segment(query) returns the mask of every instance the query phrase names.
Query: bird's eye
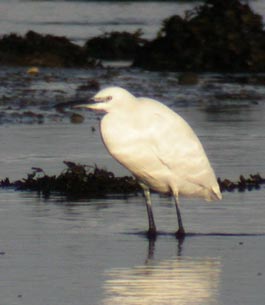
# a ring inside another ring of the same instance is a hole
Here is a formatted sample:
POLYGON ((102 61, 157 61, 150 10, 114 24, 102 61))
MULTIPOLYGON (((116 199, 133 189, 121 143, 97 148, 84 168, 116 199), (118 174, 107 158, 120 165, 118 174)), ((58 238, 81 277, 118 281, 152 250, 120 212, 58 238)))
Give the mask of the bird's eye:
POLYGON ((112 96, 108 96, 106 99, 106 101, 108 101, 112 100, 112 96))

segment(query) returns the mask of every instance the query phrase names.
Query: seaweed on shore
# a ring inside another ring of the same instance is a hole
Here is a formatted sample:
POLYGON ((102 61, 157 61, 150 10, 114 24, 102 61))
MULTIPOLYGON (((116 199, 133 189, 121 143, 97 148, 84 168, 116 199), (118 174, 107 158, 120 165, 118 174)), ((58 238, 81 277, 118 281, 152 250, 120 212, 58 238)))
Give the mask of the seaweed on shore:
POLYGON ((139 47, 146 43, 146 40, 141 37, 143 33, 141 30, 138 30, 133 33, 125 32, 126 31, 120 32, 115 31, 111 32, 107 32, 99 36, 88 39, 84 47, 85 51, 88 55, 88 57, 93 58, 109 60, 130 60, 134 58, 138 51, 139 47))
MULTIPOLYGON (((51 194, 59 194, 64 196, 77 198, 88 197, 102 197, 113 194, 120 194, 127 195, 140 193, 141 189, 135 178, 130 176, 117 177, 111 172, 96 166, 83 165, 68 161, 63 162, 68 167, 58 175, 48 176, 43 169, 34 167, 26 178, 12 182, 7 178, 0 180, 0 188, 13 188, 20 191, 34 191, 46 197, 47 197, 51 194)), ((242 192, 246 191, 259 190, 264 183, 265 185, 265 178, 261 177, 259 173, 252 175, 247 178, 240 174, 239 180, 234 182, 228 179, 223 179, 217 178, 222 192, 229 192, 238 191, 242 192)))
POLYGON ((13 33, 6 35, 0 38, 0 65, 27 66, 57 67, 94 67, 98 65, 94 60, 90 60, 83 48, 73 43, 65 37, 57 36, 49 34, 43 35, 33 31, 29 31, 23 36, 13 33))
POLYGON ((262 18, 259 14, 255 13, 247 3, 239 0, 206 0, 202 3, 191 10, 186 12, 185 16, 174 15, 164 20, 162 27, 159 34, 154 40, 147 42, 144 46, 139 49, 134 62, 134 66, 152 70, 207 72, 263 72, 265 69, 265 55, 264 51, 265 41, 265 33, 262 18))
POLYGON ((261 185, 265 184, 265 178, 264 178, 258 173, 256 174, 250 174, 247 178, 242 175, 239 176, 239 180, 234 182, 226 178, 222 180, 219 178, 217 179, 221 190, 221 192, 232 192, 236 190, 240 192, 256 190, 259 190, 261 187, 261 185))
POLYGON ((67 168, 61 172, 58 176, 54 175, 48 176, 42 168, 32 168, 32 172, 28 174, 27 178, 13 182, 10 182, 9 178, 0 181, 0 187, 4 188, 6 187, 13 188, 20 191, 36 191, 46 197, 50 195, 51 193, 63 195, 70 197, 100 197, 111 194, 130 194, 137 193, 140 189, 140 188, 136 180, 131 176, 117 177, 111 172, 104 169, 101 169, 96 166, 83 165, 68 161, 63 161, 67 168))

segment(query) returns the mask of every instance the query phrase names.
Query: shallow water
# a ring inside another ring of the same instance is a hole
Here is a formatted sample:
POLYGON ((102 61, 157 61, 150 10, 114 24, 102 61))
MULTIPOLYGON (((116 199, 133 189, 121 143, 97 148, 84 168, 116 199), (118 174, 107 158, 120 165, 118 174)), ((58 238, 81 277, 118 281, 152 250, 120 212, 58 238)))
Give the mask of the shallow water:
POLYGON ((75 202, 68 202, 61 198, 45 201, 31 194, 1 191, 0 202, 0 265, 1 269, 0 282, 1 304, 92 304, 154 304, 253 304, 260 305, 264 304, 265 265, 264 260, 265 243, 264 204, 263 192, 227 195, 222 203, 212 205, 193 202, 181 206, 188 232, 196 233, 189 236, 182 242, 176 240, 173 234, 177 220, 166 200, 154 195, 154 209, 157 223, 162 231, 154 243, 148 241, 143 232, 146 225, 145 212, 141 197, 133 197, 126 200, 119 198, 100 199, 75 202), (226 234, 207 234, 213 232, 226 234))
MULTIPOLYGON (((214 304, 219 305, 242 304, 264 305, 265 265, 264 261, 265 241, 265 228, 264 187, 260 191, 225 193, 223 202, 207 203, 197 200, 181 199, 181 208, 185 227, 189 234, 182 243, 173 236, 177 224, 174 207, 170 198, 153 195, 154 212, 159 234, 155 243, 150 243, 145 236, 147 217, 142 195, 125 198, 121 196, 72 202, 54 195, 48 201, 32 193, 0 190, 0 292, 2 304, 67 304, 88 305, 123 304, 214 304)), ((88 164, 96 164, 106 167, 120 176, 127 173, 122 167, 109 157, 100 140, 97 115, 89 112, 81 112, 86 117, 84 124, 72 124, 65 120, 53 121, 48 119, 42 124, 18 124, 13 121, 0 125, 0 155, 1 177, 23 178, 32 166, 42 167, 48 174, 58 174, 63 168, 63 159, 88 164), (91 126, 97 128, 94 133, 91 126)), ((161 91, 161 97, 192 124, 204 144, 218 176, 236 179, 239 175, 259 172, 264 176, 264 145, 265 141, 264 126, 264 107, 262 99, 256 104, 244 101, 237 106, 222 100, 218 107, 209 108, 210 98, 206 104, 197 103, 195 97, 204 90, 199 86, 179 88, 188 103, 171 103, 165 98, 177 91, 161 91)), ((119 71, 119 81, 132 84, 135 91, 147 96, 151 87, 133 82, 127 73, 119 71)), ((220 87, 236 90, 242 85, 230 83, 220 87)), ((150 80, 157 89, 157 74, 150 73, 150 80)), ((262 93, 262 86, 255 86, 250 89, 262 93)), ((48 107, 47 113, 53 114, 53 107, 48 107)), ((35 111, 40 109, 34 104, 35 111)))
POLYGON ((191 125, 201 139, 218 176, 222 178, 236 179, 241 174, 246 175, 258 173, 264 174, 265 126, 264 118, 265 112, 264 101, 265 93, 263 84, 248 84, 235 82, 236 76, 231 80, 229 76, 213 75, 200 75, 198 85, 192 86, 180 86, 177 81, 178 73, 165 73, 147 72, 139 70, 122 69, 104 70, 106 69, 86 70, 57 69, 52 72, 48 69, 43 69, 38 77, 25 81, 26 75, 23 69, 7 69, 2 71, 2 79, 7 81, 8 85, 0 88, 2 95, 0 110, 0 153, 1 179, 7 176, 13 179, 23 178, 30 170, 32 166, 41 167, 49 174, 54 174, 63 169, 63 160, 92 164, 106 167, 119 175, 127 173, 123 168, 110 158, 101 142, 98 123, 99 115, 88 111, 72 109, 68 104, 72 101, 86 102, 95 92, 88 90, 80 92, 75 88, 84 83, 89 79, 96 79, 102 87, 114 84, 127 88, 137 95, 153 97, 165 103, 185 118, 191 125), (73 113, 81 114, 84 118, 84 124, 70 124, 70 118, 73 113), (29 111, 43 115, 43 120, 41 124, 24 115, 29 111), (44 80, 51 72, 53 79, 48 82, 44 80), (56 104, 66 104, 61 110, 57 110, 56 104), (58 100, 57 91, 58 86, 62 89, 58 100), (14 80, 14 74, 19 76, 14 80), (7 95, 8 99, 2 97, 7 95))
MULTIPOLYGON (((34 193, 0 190, 0 288, 1 304, 44 305, 48 304, 67 305, 145 304, 264 305, 265 265, 264 261, 265 241, 265 228, 264 187, 260 191, 225 193, 223 202, 207 203, 197 200, 181 199, 181 208, 184 222, 188 235, 184 241, 178 241, 174 236, 177 220, 170 198, 153 195, 154 212, 159 232, 156 242, 150 243, 144 235, 147 224, 146 210, 141 195, 125 198, 121 196, 73 201, 55 195, 47 200, 34 193)), ((95 91, 77 89, 93 78, 103 87, 112 84, 124 86, 137 95, 154 97, 173 108, 189 122, 202 140, 217 175, 223 178, 235 179, 241 174, 247 175, 259 172, 264 177, 265 123, 264 82, 245 82, 249 75, 221 75, 205 74, 199 75, 199 84, 194 86, 182 86, 178 84, 178 73, 159 73, 128 69, 100 69, 90 70, 68 69, 42 69, 37 77, 29 77, 24 68, 4 68, 0 72, 0 179, 9 176, 12 180, 25 177, 32 167, 41 167, 49 174, 57 174, 64 168, 63 160, 67 160, 106 167, 119 175, 127 174, 126 170, 109 157, 101 142, 98 127, 98 115, 83 111, 77 111, 85 117, 84 124, 70 124, 70 118, 74 111, 69 105, 74 101, 86 101, 95 91), (24 111, 42 115, 41 121, 24 111), (54 107, 61 103, 67 103, 61 110, 54 107)), ((13 31, 22 33, 29 29, 68 36, 75 41, 82 42, 86 37, 110 29, 135 29, 141 26, 150 38, 154 34, 165 15, 173 13, 172 6, 181 4, 152 4, 152 10, 161 12, 152 24, 150 4, 123 4, 108 5, 110 14, 106 16, 106 3, 39 1, 1 1, 0 6, 0 26, 2 33, 13 31), (110 16, 118 14, 120 9, 130 14, 127 25, 122 18, 114 25, 110 16), (136 20, 132 13, 137 6, 142 6, 136 20), (100 12, 104 18, 92 19, 96 12, 100 12), (86 24, 88 14, 92 15, 91 24, 86 24), (143 20, 147 10, 147 19, 143 20)), ((252 5, 262 8, 262 2, 253 0, 252 5)))

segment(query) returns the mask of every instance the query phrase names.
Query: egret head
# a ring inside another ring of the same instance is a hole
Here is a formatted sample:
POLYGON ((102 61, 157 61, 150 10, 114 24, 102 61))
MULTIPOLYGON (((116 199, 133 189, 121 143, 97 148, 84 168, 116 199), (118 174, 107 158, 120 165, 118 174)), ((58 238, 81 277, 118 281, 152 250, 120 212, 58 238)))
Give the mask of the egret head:
POLYGON ((128 107, 135 99, 135 97, 126 90, 120 87, 109 87, 99 91, 91 100, 94 103, 85 105, 81 105, 81 107, 85 107, 89 109, 102 111, 107 112, 109 112, 121 109, 125 107, 128 107))

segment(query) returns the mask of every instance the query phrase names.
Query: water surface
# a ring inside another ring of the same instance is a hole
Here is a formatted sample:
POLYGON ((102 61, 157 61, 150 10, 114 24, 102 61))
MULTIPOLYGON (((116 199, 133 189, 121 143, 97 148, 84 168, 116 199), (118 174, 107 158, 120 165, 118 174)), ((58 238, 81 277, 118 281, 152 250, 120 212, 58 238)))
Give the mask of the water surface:
POLYGON ((173 233, 176 225, 176 218, 166 199, 154 196, 154 210, 161 233, 154 243, 148 241, 143 232, 146 226, 145 211, 141 197, 134 197, 126 200, 117 198, 91 200, 76 202, 68 202, 61 198, 45 201, 31 194, 1 191, 0 202, 0 266, 1 270, 0 281, 1 303, 6 304, 107 304, 116 304, 120 301, 124 304, 158 304, 252 304, 262 305, 264 301, 264 276, 265 272, 264 255, 265 228, 264 219, 263 192, 227 195, 223 203, 211 205, 196 202, 183 204, 182 210, 187 230, 196 234, 189 236, 182 242, 176 240, 173 233), (227 233, 224 236, 212 232, 227 233))
MULTIPOLYGON (((174 207, 170 198, 153 195, 154 212, 159 234, 156 242, 149 242, 144 233, 147 226, 147 217, 142 195, 125 198, 120 196, 97 199, 91 198, 73 202, 55 195, 46 200, 34 193, 0 190, 0 292, 2 304, 45 305, 49 304, 66 305, 145 304, 264 305, 265 265, 264 261, 265 243, 265 228, 264 187, 260 191, 225 193, 222 202, 206 203, 200 200, 181 199, 181 208, 185 227, 189 234, 184 241, 177 241, 174 235, 177 221, 174 207)), ((74 101, 86 101, 95 91, 79 89, 91 79, 98 81, 101 87, 115 84, 126 88, 138 96, 154 97, 171 107, 185 118, 192 126, 202 141, 218 177, 235 179, 241 174, 247 175, 259 172, 264 176, 265 125, 264 86, 261 74, 257 83, 251 75, 228 75, 200 74, 197 86, 181 86, 178 82, 179 73, 164 73, 115 68, 90 70, 68 69, 42 69, 37 77, 29 77, 26 73, 26 68, 11 68, 3 67, 0 72, 0 178, 8 177, 15 179, 25 177, 33 166, 41 167, 49 174, 57 174, 64 168, 63 160, 99 165, 111 170, 117 175, 124 175, 128 172, 109 157, 101 142, 98 125, 99 115, 83 111, 77 112, 85 117, 84 124, 72 124, 70 118, 74 111, 67 103, 74 101), (41 120, 37 119, 27 112, 41 115, 41 120), (59 103, 66 103, 66 107, 56 108, 59 103)), ((88 37, 110 30, 135 30, 142 27, 147 37, 153 37, 159 28, 162 19, 176 12, 182 14, 191 3, 102 3, 58 1, 0 1, 0 22, 1 34, 12 32, 24 33, 30 29, 41 32, 67 36, 74 41, 81 43, 88 37)), ((264 6, 262 1, 254 1, 250 3, 263 15, 264 6)))

